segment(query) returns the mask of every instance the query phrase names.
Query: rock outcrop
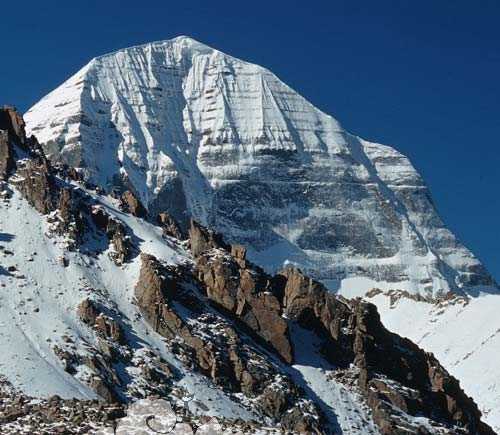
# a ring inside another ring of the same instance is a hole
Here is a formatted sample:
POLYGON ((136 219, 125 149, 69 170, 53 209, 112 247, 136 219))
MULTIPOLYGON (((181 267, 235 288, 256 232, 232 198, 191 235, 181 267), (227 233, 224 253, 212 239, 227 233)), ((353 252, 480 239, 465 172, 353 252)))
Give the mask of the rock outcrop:
POLYGON ((22 116, 14 107, 9 106, 5 106, 0 109, 0 130, 6 131, 8 135, 8 139, 16 144, 16 145, 24 147, 28 143, 27 137, 25 131, 25 122, 22 116))
POLYGON ((94 205, 91 208, 91 217, 97 229, 105 233, 112 246, 112 249, 109 255, 117 265, 121 265, 129 260, 131 253, 131 245, 130 238, 127 234, 124 224, 120 221, 110 216, 102 206, 94 205))
POLYGON ((268 344, 275 349, 282 358, 288 363, 293 362, 293 353, 288 334, 288 325, 282 314, 280 299, 280 292, 275 281, 262 270, 246 261, 246 250, 240 246, 229 247, 223 243, 221 238, 192 222, 190 230, 191 249, 195 259, 197 277, 203 284, 209 299, 241 321, 268 344))
POLYGON ((15 168, 15 162, 12 148, 10 144, 8 132, 4 130, 0 130, 0 179, 5 180, 15 168))
POLYGON ((164 236, 167 236, 175 238, 179 240, 183 240, 187 237, 185 233, 177 222, 169 213, 165 212, 158 213, 157 222, 161 227, 163 231, 164 236))
POLYGON ((123 211, 128 212, 137 217, 143 218, 147 216, 147 211, 142 204, 137 198, 131 191, 127 190, 121 195, 120 200, 120 206, 123 211))
POLYGON ((325 338, 323 351, 333 363, 348 367, 352 365, 357 368, 357 383, 373 412, 374 419, 383 434, 410 433, 417 428, 399 416, 401 411, 410 415, 423 415, 447 422, 451 427, 457 426, 463 434, 493 434, 492 430, 481 421, 481 414, 473 400, 462 391, 458 382, 439 363, 433 355, 425 352, 412 342, 386 330, 381 322, 376 307, 359 299, 347 301, 339 299, 330 293, 319 283, 304 275, 297 269, 289 268, 280 273, 284 280, 284 290, 283 309, 288 319, 295 321, 325 338))
POLYGON ((339 368, 339 378, 354 376, 356 385, 372 410, 374 419, 383 434, 410 433, 422 427, 408 416, 421 416, 442 422, 455 433, 492 435, 491 429, 481 421, 481 414, 473 400, 465 395, 458 383, 439 363, 432 354, 428 354, 410 341, 387 331, 381 322, 376 307, 359 299, 347 300, 329 293, 325 287, 294 268, 288 268, 273 277, 247 261, 244 247, 226 245, 220 236, 193 222, 190 231, 192 253, 195 259, 195 273, 210 300, 234 318, 242 322, 263 339, 288 363, 293 361, 287 322, 294 322, 316 334, 323 342, 322 352, 331 363, 339 368))
MULTIPOLYGON (((142 254, 140 275, 135 290, 137 309, 116 297, 126 295, 123 288, 106 289, 72 288, 69 294, 91 295, 76 308, 77 317, 88 327, 66 328, 63 336, 50 338, 46 346, 61 362, 54 372, 65 377, 71 374, 89 394, 91 388, 105 401, 125 401, 153 394, 169 397, 177 370, 198 372, 209 378, 218 389, 220 396, 281 430, 302 433, 326 433, 337 424, 332 409, 343 402, 330 395, 325 405, 325 388, 343 386, 355 409, 342 409, 351 419, 357 410, 364 414, 358 421, 365 421, 385 434, 433 433, 491 435, 491 429, 481 422, 481 415, 474 403, 432 355, 385 329, 374 306, 359 300, 350 301, 330 294, 322 285, 306 276, 298 269, 290 268, 272 276, 247 260, 244 246, 227 244, 220 235, 192 221, 190 231, 191 257, 181 248, 189 243, 166 243, 157 237, 157 231, 129 216, 126 225, 112 204, 86 192, 89 186, 74 187, 68 180, 78 180, 78 173, 59 165, 51 165, 33 138, 25 138, 21 121, 10 112, 0 122, 9 124, 3 130, 5 162, 2 167, 7 194, 13 192, 10 202, 19 201, 13 185, 35 209, 46 215, 50 230, 40 236, 29 233, 42 247, 52 236, 51 228, 82 241, 80 252, 58 256, 55 275, 65 276, 74 270, 59 267, 89 268, 89 273, 79 277, 82 283, 96 281, 104 287, 112 287, 117 275, 127 280, 135 264, 118 269, 97 254, 107 251, 116 264, 121 265, 143 246, 167 250, 176 265, 169 265, 148 254, 142 254), (159 349, 157 337, 148 342, 150 328, 133 326, 142 315, 155 332, 163 336, 166 349, 159 349), (310 365, 304 366, 300 360, 304 337, 311 338, 310 365), (311 388, 311 374, 322 376, 323 386, 311 388), (167 358, 176 359, 176 370, 165 362, 167 358), (142 246, 143 234, 155 234, 142 246), (14 159, 14 165, 8 163, 10 156, 14 159)), ((29 267, 25 276, 18 263, 1 267, 10 285, 13 279, 26 280, 18 286, 31 294, 15 308, 30 306, 41 292, 25 277, 31 274, 40 277, 36 267, 29 267)), ((159 222, 166 236, 185 238, 170 216, 161 214, 159 222)), ((123 208, 137 216, 146 216, 139 203, 131 193, 122 198, 123 208)), ((79 323, 66 320, 75 314, 75 300, 60 318, 60 325, 79 323)), ((15 229, 11 227, 3 237, 6 243, 14 243, 15 229)), ((55 251, 68 249, 68 244, 54 239, 55 251)), ((18 216, 13 208, 6 201, 5 216, 18 216)), ((68 285, 68 280, 55 276, 58 286, 68 285)), ((2 246, 3 259, 15 255, 2 246)), ((57 293, 51 302, 64 303, 57 293)), ((34 262, 35 253, 25 261, 34 262)), ((38 305, 32 313, 40 313, 38 305)))
POLYGON ((25 160, 21 162, 17 161, 17 170, 15 179, 11 181, 17 186, 19 190, 29 203, 33 207, 42 214, 47 214, 55 209, 56 199, 56 189, 52 175, 50 171, 50 166, 46 160, 42 158, 32 158, 34 159, 25 160))
POLYGON ((97 304, 92 300, 87 298, 82 301, 77 308, 77 314, 82 321, 96 330, 96 332, 106 338, 113 340, 120 345, 125 343, 123 331, 119 324, 112 318, 104 314, 97 304))
POLYGON ((191 220, 189 232, 190 246, 192 254, 195 257, 213 248, 220 248, 226 250, 230 250, 230 245, 224 242, 223 237, 218 233, 204 227, 194 220, 191 220))
POLYGON ((240 392, 252 399, 263 414, 284 425, 286 429, 294 431, 304 430, 311 433, 319 432, 320 417, 312 403, 301 397, 300 393, 288 376, 277 371, 276 367, 269 363, 264 356, 244 342, 237 331, 220 316, 206 309, 196 295, 186 290, 186 284, 192 279, 189 272, 165 266, 151 255, 141 254, 142 267, 135 290, 136 300, 144 316, 157 332, 168 339, 168 345, 187 363, 206 375, 223 388, 234 393, 240 392), (175 308, 179 303, 184 307, 181 312, 175 308), (289 413, 301 418, 290 418, 289 413), (189 314, 186 319, 186 310, 189 314))

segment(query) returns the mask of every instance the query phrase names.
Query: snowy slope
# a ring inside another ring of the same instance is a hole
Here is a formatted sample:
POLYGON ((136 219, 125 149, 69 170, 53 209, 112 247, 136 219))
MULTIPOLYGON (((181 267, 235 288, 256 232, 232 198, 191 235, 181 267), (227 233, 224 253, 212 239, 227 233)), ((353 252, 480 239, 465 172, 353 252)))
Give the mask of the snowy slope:
POLYGON ((391 147, 368 142, 346 132, 335 119, 321 112, 264 68, 234 58, 184 36, 173 39, 125 49, 96 58, 25 114, 28 130, 37 137, 51 157, 85 169, 88 178, 103 187, 124 184, 133 189, 152 212, 167 209, 177 218, 184 219, 189 215, 217 229, 231 239, 252 246, 252 258, 270 269, 276 270, 286 261, 296 263, 310 274, 327 281, 336 290, 349 289, 349 279, 363 277, 366 291, 376 282, 381 286, 398 283, 398 287, 428 297, 480 286, 495 285, 479 261, 444 227, 434 209, 428 189, 407 158, 391 147))
POLYGON ((500 375, 497 362, 500 349, 500 297, 495 294, 485 294, 466 300, 456 300, 434 304, 419 302, 403 297, 398 299, 391 304, 390 299, 382 294, 368 299, 377 305, 385 326, 409 338, 423 348, 432 351, 451 373, 461 381, 462 388, 476 399, 484 415, 485 420, 496 430, 500 431, 500 375))
MULTIPOLYGON (((82 353, 93 353, 91 345, 96 345, 96 336, 77 316, 76 307, 86 296, 99 297, 110 309, 115 309, 126 326, 128 335, 134 338, 136 356, 146 351, 159 355, 180 372, 178 386, 184 388, 192 398, 189 407, 192 412, 206 415, 245 420, 261 421, 263 417, 253 412, 245 403, 223 392, 204 376, 188 368, 166 348, 164 341, 139 314, 139 309, 133 302, 135 285, 139 275, 140 261, 139 256, 122 266, 117 266, 104 251, 97 257, 67 249, 67 239, 53 236, 46 216, 39 215, 14 189, 11 198, 0 205, 0 285, 2 289, 0 300, 0 373, 17 388, 34 397, 48 397, 57 394, 64 398, 94 399, 99 396, 84 382, 86 373, 69 374, 54 351, 54 346, 65 346, 70 338, 75 350, 82 353)), ((371 434, 379 433, 371 418, 368 408, 360 397, 332 379, 326 381, 325 372, 316 368, 311 362, 304 361, 288 370, 299 385, 311 382, 310 391, 314 396, 319 382, 329 386, 329 391, 318 392, 323 408, 336 428, 342 433, 371 434), (354 427, 358 429, 353 432, 349 430, 354 427)), ((153 254, 167 263, 177 264, 189 261, 189 255, 178 243, 162 237, 161 229, 120 211, 115 200, 87 191, 110 215, 120 219, 129 227, 142 252, 153 254)))
MULTIPOLYGON (((95 260, 77 252, 68 252, 63 239, 57 240, 47 236, 46 219, 31 208, 16 192, 8 205, 2 204, 0 210, 2 249, 0 284, 3 289, 0 302, 1 340, 0 371, 14 386, 35 397, 48 397, 55 394, 68 398, 97 398, 96 394, 82 382, 66 372, 53 350, 53 345, 63 345, 65 336, 71 337, 79 351, 86 351, 83 341, 94 344, 95 338, 87 326, 78 319, 76 309, 81 300, 101 289, 106 291, 105 298, 108 304, 115 307, 129 319, 131 331, 143 341, 142 348, 157 352, 183 374, 179 385, 187 389, 196 401, 208 409, 210 414, 230 417, 255 418, 247 409, 232 401, 203 376, 186 369, 175 357, 167 352, 160 338, 143 319, 138 319, 138 308, 131 303, 134 288, 139 272, 139 258, 120 268, 116 266, 105 253, 95 260), (69 260, 67 268, 63 266, 61 259, 64 255, 69 260), (14 273, 7 272, 8 267, 15 265, 18 271, 14 273)), ((185 258, 185 253, 176 251, 163 240, 159 229, 121 212, 105 201, 107 209, 122 219, 142 241, 140 249, 172 262, 178 262, 185 258)))

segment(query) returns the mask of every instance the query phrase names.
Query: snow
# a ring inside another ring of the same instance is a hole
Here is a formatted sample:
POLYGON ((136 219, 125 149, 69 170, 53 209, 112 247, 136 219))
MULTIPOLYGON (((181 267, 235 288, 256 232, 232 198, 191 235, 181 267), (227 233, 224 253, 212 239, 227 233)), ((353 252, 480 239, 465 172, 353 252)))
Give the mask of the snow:
POLYGON ((64 160, 72 166, 83 166, 86 177, 105 188, 122 176, 152 212, 168 210, 178 219, 188 214, 222 232, 229 239, 252 247, 251 258, 268 269, 277 270, 288 260, 317 278, 336 282, 337 289, 351 286, 341 282, 359 277, 376 282, 399 283, 399 287, 416 294, 433 297, 482 285, 496 286, 480 263, 446 228, 434 209, 427 187, 408 159, 390 146, 369 142, 346 132, 335 119, 319 110, 266 69, 235 58, 184 36, 121 50, 96 58, 25 113, 28 133, 35 134, 51 158, 64 160))
POLYGON ((352 434, 379 434, 379 430, 373 421, 370 410, 362 404, 360 396, 332 378, 335 368, 319 355, 319 340, 310 332, 296 325, 292 326, 291 333, 294 350, 296 358, 291 375, 296 383, 313 396, 319 404, 326 417, 333 421, 341 433, 352 434))
POLYGON ((484 420, 496 430, 500 430, 500 371, 496 360, 500 349, 500 298, 497 294, 485 294, 470 298, 467 302, 444 303, 439 305, 423 302, 419 302, 403 297, 391 306, 389 298, 382 294, 368 299, 377 305, 384 324, 388 329, 409 338, 425 350, 433 352, 446 369, 460 381, 462 387, 468 395, 472 396, 483 412, 484 420))

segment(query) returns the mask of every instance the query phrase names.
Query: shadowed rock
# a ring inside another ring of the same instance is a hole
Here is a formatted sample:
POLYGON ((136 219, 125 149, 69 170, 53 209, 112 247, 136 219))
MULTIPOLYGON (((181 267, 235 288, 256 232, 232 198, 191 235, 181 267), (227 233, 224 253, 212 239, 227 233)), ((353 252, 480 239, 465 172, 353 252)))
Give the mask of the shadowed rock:
POLYGON ((120 206, 122 210, 128 212, 137 217, 143 218, 147 216, 147 211, 142 204, 137 198, 131 191, 127 190, 121 195, 120 200, 120 206))

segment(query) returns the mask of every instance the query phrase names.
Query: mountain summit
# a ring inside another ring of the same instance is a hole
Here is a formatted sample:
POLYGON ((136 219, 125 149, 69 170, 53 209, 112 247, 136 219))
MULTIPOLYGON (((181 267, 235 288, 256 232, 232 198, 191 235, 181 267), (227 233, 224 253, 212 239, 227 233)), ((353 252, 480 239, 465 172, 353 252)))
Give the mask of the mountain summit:
POLYGON ((323 113, 264 68, 234 58, 185 36, 172 39, 120 50, 94 59, 71 78, 29 110, 25 116, 28 132, 36 135, 49 157, 82 168, 88 180, 107 189, 117 186, 131 189, 152 214, 164 209, 184 223, 190 216, 221 232, 232 240, 249 245, 251 258, 271 271, 280 268, 284 262, 293 263, 347 296, 374 288, 403 289, 427 298, 442 296, 451 291, 462 292, 477 286, 494 286, 493 280, 480 263, 444 226, 433 206, 428 188, 407 158, 391 147, 369 142, 346 132, 334 118, 323 113))

